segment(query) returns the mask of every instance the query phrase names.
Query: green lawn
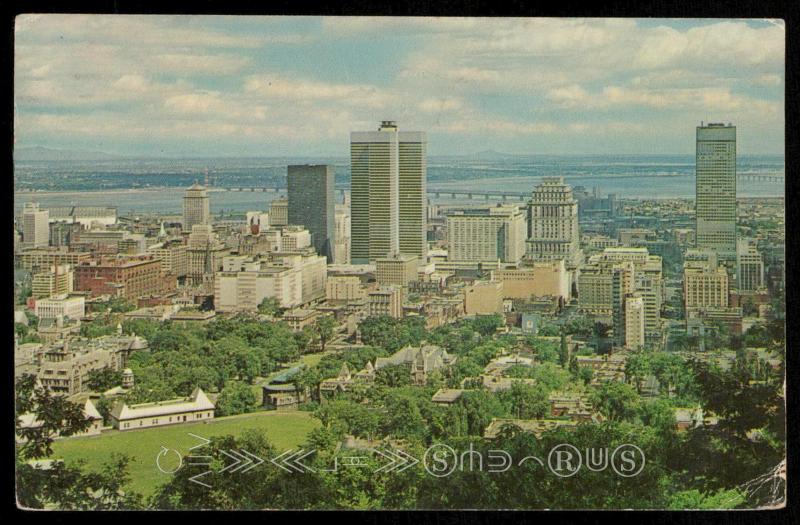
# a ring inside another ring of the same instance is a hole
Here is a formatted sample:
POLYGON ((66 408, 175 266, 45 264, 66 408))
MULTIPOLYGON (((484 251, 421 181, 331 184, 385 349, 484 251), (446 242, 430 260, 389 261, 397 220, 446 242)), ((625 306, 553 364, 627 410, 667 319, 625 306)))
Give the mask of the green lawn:
MULTIPOLYGON (((83 459, 90 470, 109 460, 113 452, 124 453, 131 457, 129 472, 131 479, 128 489, 148 496, 154 493, 156 488, 169 480, 170 475, 162 473, 156 466, 156 458, 162 446, 177 450, 184 456, 190 454, 189 448, 203 442, 187 434, 192 433, 205 438, 229 434, 237 436, 246 429, 263 429, 270 441, 278 451, 294 448, 303 442, 310 431, 321 424, 308 413, 296 411, 286 412, 265 411, 221 418, 205 423, 195 423, 121 432, 117 431, 108 431, 98 436, 70 438, 56 441, 53 446, 53 458, 62 458, 68 463, 83 459)), ((171 453, 162 465, 163 470, 169 470, 177 465, 177 456, 171 453)))

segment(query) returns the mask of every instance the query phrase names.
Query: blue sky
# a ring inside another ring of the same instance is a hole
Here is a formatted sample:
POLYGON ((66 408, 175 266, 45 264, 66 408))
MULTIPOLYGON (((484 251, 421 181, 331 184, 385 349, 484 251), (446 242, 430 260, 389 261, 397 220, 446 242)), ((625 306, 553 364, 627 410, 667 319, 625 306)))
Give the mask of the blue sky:
POLYGON ((427 131, 430 154, 460 154, 488 150, 513 153, 693 153, 694 128, 703 119, 737 124, 740 153, 782 153, 784 145, 784 24, 779 21, 743 20, 372 18, 54 15, 22 15, 15 22, 15 145, 96 150, 126 155, 211 156, 348 156, 349 131, 375 129, 380 120, 395 119, 401 129, 427 131))

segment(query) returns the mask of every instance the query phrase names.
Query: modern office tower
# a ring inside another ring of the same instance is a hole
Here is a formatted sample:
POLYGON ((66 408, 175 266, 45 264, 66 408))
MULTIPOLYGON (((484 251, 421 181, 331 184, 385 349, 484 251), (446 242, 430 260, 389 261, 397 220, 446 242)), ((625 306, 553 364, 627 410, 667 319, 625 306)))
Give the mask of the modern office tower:
POLYGON ((408 286, 409 282, 417 280, 418 276, 418 267, 420 263, 420 258, 415 255, 396 254, 381 258, 376 260, 376 280, 379 286, 394 285, 404 287, 408 286))
POLYGON ((288 199, 288 223, 294 225, 303 225, 310 232, 312 243, 318 254, 326 257, 329 263, 334 263, 335 229, 335 202, 334 195, 335 189, 334 168, 329 165, 289 165, 287 175, 288 199))
POLYGON ((698 248, 706 248, 714 250, 722 261, 735 261, 736 253, 736 127, 729 124, 710 123, 696 128, 696 243, 698 248))
POLYGON ((278 199, 271 202, 269 213, 269 226, 274 227, 285 226, 289 224, 288 219, 288 199, 278 199))
POLYGON ((749 239, 741 239, 737 241, 736 270, 737 287, 740 292, 750 292, 758 290, 764 287, 764 265, 762 257, 754 241, 749 239))
POLYGON ((578 202, 574 197, 570 186, 564 183, 563 177, 546 177, 533 190, 528 210, 528 247, 526 258, 532 260, 547 260, 564 259, 568 269, 574 268, 581 262, 579 225, 578 220, 578 202))
POLYGON ((38 299, 58 295, 68 294, 74 290, 74 269, 68 264, 55 264, 47 271, 34 274, 32 278, 32 297, 38 299))
POLYGON ((183 200, 183 227, 184 231, 191 232, 194 225, 203 225, 210 224, 210 203, 208 193, 206 187, 202 186, 196 182, 186 190, 183 200))
POLYGON ((49 243, 49 211, 40 209, 38 203, 33 202, 29 202, 24 205, 22 213, 23 239, 22 248, 46 248, 49 243))
POLYGON ((400 253, 419 256, 424 260, 427 254, 426 221, 426 136, 424 132, 399 132, 394 121, 383 121, 377 132, 351 132, 351 261, 355 264, 366 264, 389 254, 400 253))
POLYGON ((492 208, 455 210, 447 214, 448 260, 462 262, 493 262, 518 263, 525 254, 526 223, 524 214, 516 205, 499 205, 492 208))
POLYGON ((643 298, 638 294, 629 294, 625 299, 625 348, 636 350, 640 349, 644 346, 645 340, 645 306, 643 298))
POLYGON ((686 263, 684 269, 684 305, 686 309, 712 307, 729 307, 729 287, 728 274, 723 265, 713 268, 703 263, 686 263))

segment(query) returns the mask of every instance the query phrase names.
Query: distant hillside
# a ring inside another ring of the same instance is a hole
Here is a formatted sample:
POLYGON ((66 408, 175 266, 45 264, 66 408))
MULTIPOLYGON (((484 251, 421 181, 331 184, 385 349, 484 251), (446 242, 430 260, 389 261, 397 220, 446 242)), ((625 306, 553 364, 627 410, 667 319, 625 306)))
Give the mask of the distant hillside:
POLYGON ((77 160, 101 160, 121 158, 120 156, 98 151, 78 150, 63 150, 37 146, 33 147, 15 148, 13 155, 14 159, 20 161, 54 161, 77 160))

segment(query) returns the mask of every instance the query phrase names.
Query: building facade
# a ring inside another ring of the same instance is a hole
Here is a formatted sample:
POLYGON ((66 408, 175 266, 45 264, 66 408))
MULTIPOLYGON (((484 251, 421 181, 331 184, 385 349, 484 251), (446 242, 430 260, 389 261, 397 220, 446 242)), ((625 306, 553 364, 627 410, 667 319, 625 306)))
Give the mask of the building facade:
POLYGON ((272 227, 280 227, 289 225, 288 212, 288 199, 276 199, 270 203, 269 218, 269 225, 272 227))
POLYGON ((736 266, 736 283, 737 289, 741 292, 753 292, 765 288, 764 269, 764 265, 762 257, 754 241, 747 239, 739 239, 737 243, 736 266))
POLYGON ((191 232, 194 225, 205 225, 210 224, 210 201, 206 187, 195 183, 186 190, 183 200, 183 230, 191 232))
POLYGON ((310 233, 312 243, 318 254, 326 257, 328 262, 334 262, 335 233, 335 181, 333 165, 289 165, 287 173, 288 201, 288 223, 294 225, 303 225, 310 233))
POLYGON ((407 287, 409 283, 416 280, 418 276, 418 268, 420 263, 420 259, 417 255, 394 254, 389 256, 377 259, 375 262, 376 270, 376 280, 379 286, 394 285, 402 287, 407 287))
POLYGON ((736 252, 736 127, 717 123, 710 123, 706 126, 700 125, 696 130, 696 244, 698 248, 706 248, 715 251, 722 260, 734 260, 736 252))
POLYGON ((102 257, 83 262, 75 268, 75 289, 79 291, 88 291, 92 296, 107 295, 114 297, 120 297, 135 303, 139 297, 162 294, 175 289, 175 283, 164 279, 161 274, 161 262, 151 256, 140 256, 136 257, 120 257, 110 258, 102 257))
POLYGON ((386 286, 368 293, 367 304, 367 317, 383 316, 387 316, 398 319, 403 317, 403 297, 402 288, 395 286, 386 286))
POLYGON ((55 295, 68 294, 74 290, 74 271, 69 264, 58 264, 52 266, 48 271, 36 273, 32 278, 31 296, 37 299, 49 297, 55 295))
POLYGON ((580 263, 580 237, 578 219, 578 202, 574 197, 570 186, 564 183, 563 177, 546 177, 533 190, 528 211, 528 222, 529 226, 526 257, 531 260, 545 260, 564 259, 568 268, 572 268, 580 263))
POLYGON ((684 305, 686 309, 710 307, 728 307, 729 295, 729 288, 728 273, 722 265, 712 268, 704 264, 687 264, 684 269, 684 305))
POLYGON ((79 319, 85 315, 85 298, 82 296, 70 296, 65 294, 46 298, 37 299, 34 308, 34 312, 37 317, 41 319, 55 319, 59 317, 73 319, 79 319))
POLYGON ((26 248, 46 248, 49 244, 49 236, 50 232, 49 225, 49 211, 40 208, 38 203, 33 202, 29 202, 24 205, 22 212, 22 246, 26 248))
POLYGON ((463 262, 500 262, 518 264, 525 254, 526 224, 524 213, 515 205, 500 205, 485 209, 473 209, 455 210, 447 214, 448 261, 463 262))
POLYGON ((119 431, 123 431, 182 423, 206 421, 214 418, 215 406, 208 398, 204 392, 198 386, 189 397, 149 403, 130 405, 119 403, 110 411, 112 426, 119 431))
POLYGON ((424 259, 427 253, 426 173, 426 137, 424 132, 399 132, 394 121, 384 121, 377 132, 351 132, 351 261, 355 264, 366 264, 391 253, 401 253, 419 256, 424 259))

